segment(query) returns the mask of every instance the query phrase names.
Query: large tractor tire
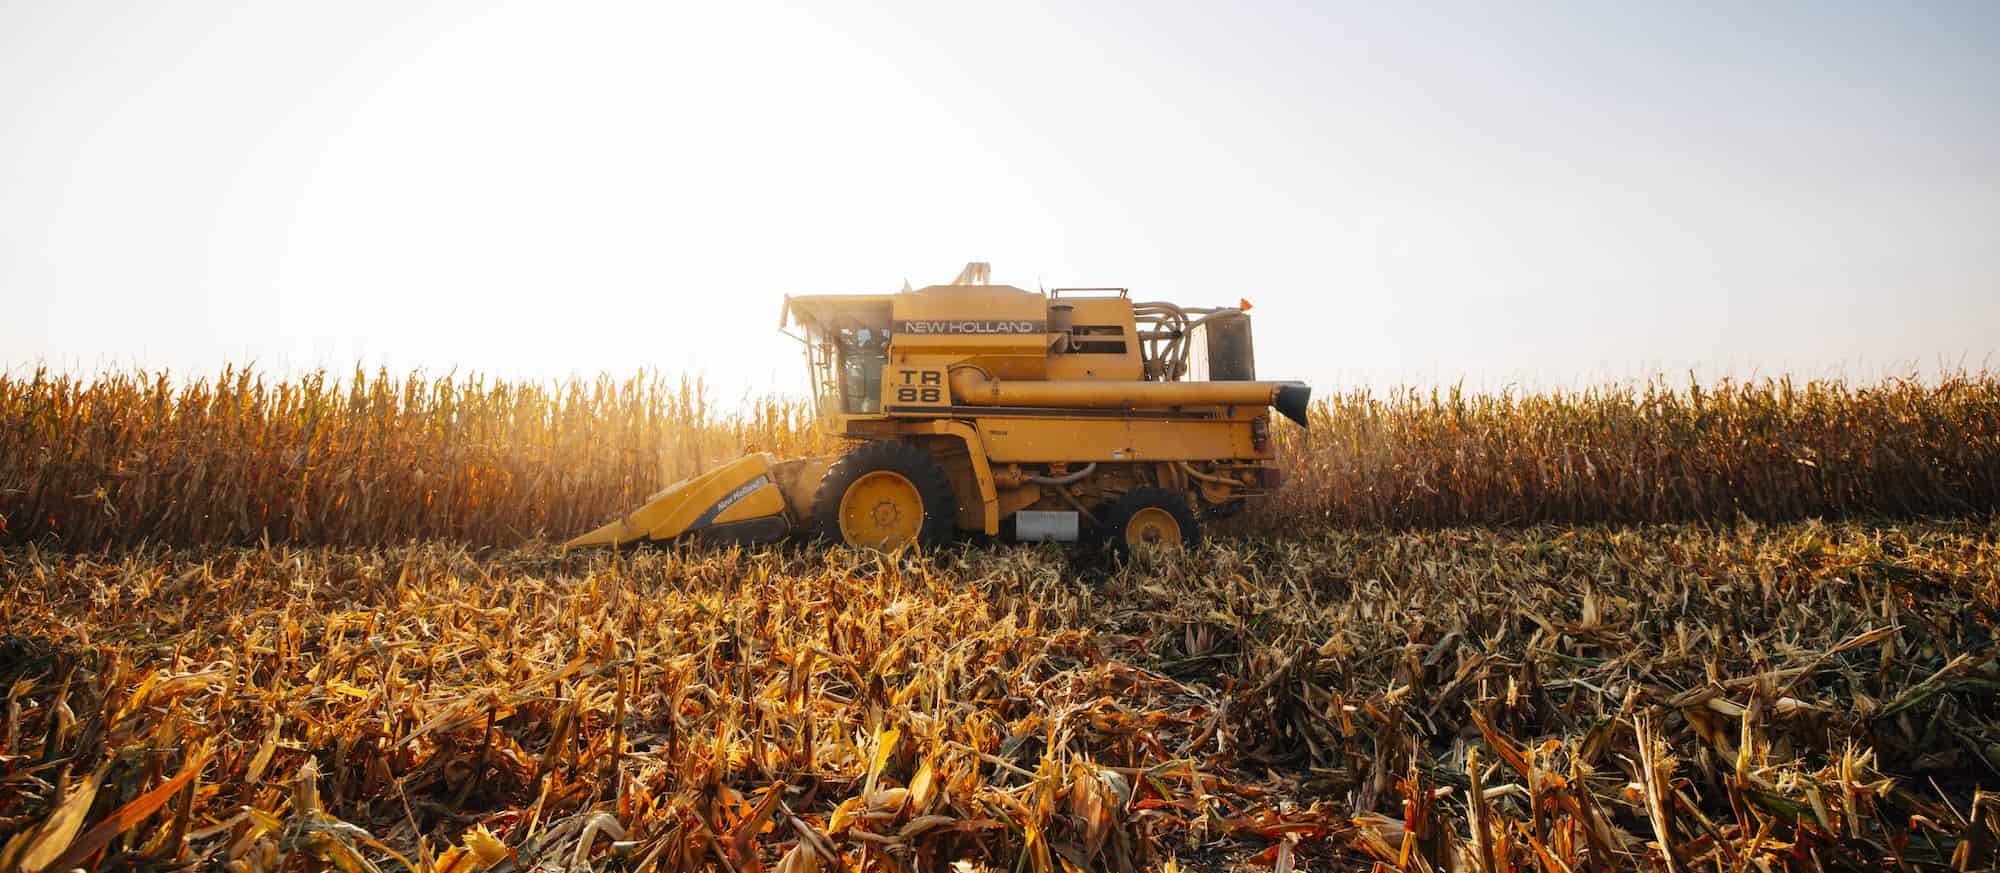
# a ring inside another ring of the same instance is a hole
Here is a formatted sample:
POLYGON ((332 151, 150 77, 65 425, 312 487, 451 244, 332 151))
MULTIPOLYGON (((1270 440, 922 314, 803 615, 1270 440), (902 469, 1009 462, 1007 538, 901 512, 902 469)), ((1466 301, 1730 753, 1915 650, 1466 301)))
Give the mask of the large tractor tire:
POLYGON ((815 494, 812 513, 817 531, 824 537, 858 547, 890 549, 913 544, 927 549, 950 543, 956 530, 957 503, 944 467, 924 449, 911 443, 884 440, 861 443, 829 467, 815 494))
POLYGON ((1165 489, 1142 487, 1123 494, 1102 513, 1104 523, 1098 534, 1118 553, 1128 555, 1138 548, 1161 548, 1192 549, 1199 544, 1201 534, 1198 521, 1186 498, 1165 489))

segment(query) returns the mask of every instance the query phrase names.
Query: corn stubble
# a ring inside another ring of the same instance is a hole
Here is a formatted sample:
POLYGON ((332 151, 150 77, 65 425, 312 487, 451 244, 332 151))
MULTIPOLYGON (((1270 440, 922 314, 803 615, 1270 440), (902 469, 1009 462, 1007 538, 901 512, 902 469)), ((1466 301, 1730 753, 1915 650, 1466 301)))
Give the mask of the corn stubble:
POLYGON ((6 696, 0 793, 0 870, 216 868, 235 870, 1005 870, 1280 869, 1513 870, 1981 869, 1995 862, 2000 723, 1993 629, 2000 604, 2000 527, 1934 520, 1905 526, 1821 524, 1366 532, 1209 544, 1187 560, 1142 559, 1080 583, 1078 558, 1052 549, 956 550, 916 561, 808 549, 565 556, 535 549, 480 555, 438 543, 373 550, 266 548, 91 555, 5 550, 0 689, 6 696))
MULTIPOLYGON (((671 482, 756 449, 792 457, 838 450, 814 430, 809 405, 773 397, 724 415, 711 407, 699 383, 653 376, 547 384, 362 372, 273 380, 246 369, 211 378, 178 381, 163 373, 116 373, 85 379, 41 372, 0 376, 0 543, 41 542, 66 547, 241 544, 370 545, 436 540, 511 547, 586 531, 671 482)), ((1288 484, 1276 499, 1254 502, 1246 524, 1257 533, 1308 533, 1331 526, 1407 528, 1463 525, 1956 515, 2000 508, 2000 378, 1981 373, 1867 384, 1774 380, 1677 386, 1662 382, 1538 393, 1348 392, 1314 405, 1310 432, 1277 423, 1288 484)))

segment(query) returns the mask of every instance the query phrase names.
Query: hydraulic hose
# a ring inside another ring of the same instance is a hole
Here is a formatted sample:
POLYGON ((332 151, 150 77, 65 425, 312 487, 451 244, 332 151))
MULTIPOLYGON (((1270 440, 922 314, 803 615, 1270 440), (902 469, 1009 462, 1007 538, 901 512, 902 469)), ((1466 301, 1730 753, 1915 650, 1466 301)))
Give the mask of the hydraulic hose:
POLYGON ((1079 482, 1091 474, 1097 466, 1096 462, 1090 462, 1083 468, 1073 473, 1061 477, 1047 476, 1023 476, 1023 481, 1040 485, 1059 486, 1066 486, 1079 482))
POLYGON ((1185 461, 1177 461, 1177 466, 1185 473, 1196 480, 1220 485, 1237 486, 1241 483, 1226 477, 1204 473, 1195 469, 1185 461))

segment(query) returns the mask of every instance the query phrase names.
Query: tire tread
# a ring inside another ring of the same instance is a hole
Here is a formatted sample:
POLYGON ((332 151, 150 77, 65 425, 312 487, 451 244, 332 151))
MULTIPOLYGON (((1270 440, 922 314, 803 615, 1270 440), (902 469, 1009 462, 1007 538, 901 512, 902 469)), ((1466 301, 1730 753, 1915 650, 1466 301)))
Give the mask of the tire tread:
POLYGON ((832 542, 843 542, 839 526, 839 505, 841 497, 854 482, 867 473, 886 470, 901 474, 917 487, 926 514, 918 533, 917 544, 926 550, 948 544, 956 533, 957 502, 948 475, 935 457, 915 443, 892 440, 872 440, 855 446, 828 468, 815 492, 812 507, 813 522, 817 535, 832 542))

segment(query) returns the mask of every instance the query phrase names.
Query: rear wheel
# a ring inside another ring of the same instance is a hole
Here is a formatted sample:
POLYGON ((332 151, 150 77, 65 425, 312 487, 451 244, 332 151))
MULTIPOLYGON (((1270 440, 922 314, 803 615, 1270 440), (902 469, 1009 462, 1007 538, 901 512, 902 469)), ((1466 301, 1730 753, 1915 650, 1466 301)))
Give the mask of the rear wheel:
POLYGON ((1119 552, 1128 554, 1138 549, 1191 549, 1199 543, 1200 537, 1198 522, 1184 497, 1160 488, 1145 487, 1132 490, 1119 497, 1103 515, 1104 525, 1099 533, 1119 552))
POLYGON ((913 543, 927 548, 949 543, 955 531, 957 505, 945 470, 935 458, 915 444, 891 441, 874 441, 861 444, 833 464, 822 479, 813 501, 814 521, 821 535, 853 546, 890 549, 913 543))

